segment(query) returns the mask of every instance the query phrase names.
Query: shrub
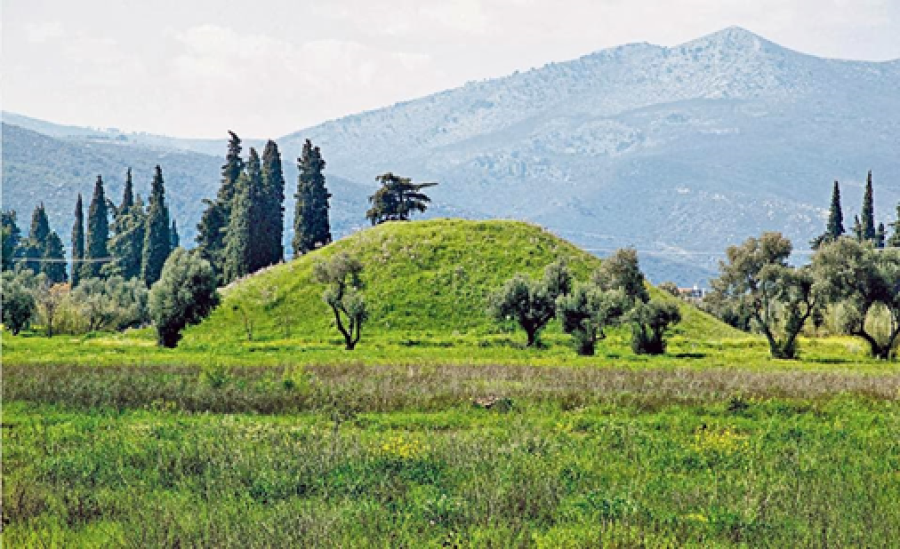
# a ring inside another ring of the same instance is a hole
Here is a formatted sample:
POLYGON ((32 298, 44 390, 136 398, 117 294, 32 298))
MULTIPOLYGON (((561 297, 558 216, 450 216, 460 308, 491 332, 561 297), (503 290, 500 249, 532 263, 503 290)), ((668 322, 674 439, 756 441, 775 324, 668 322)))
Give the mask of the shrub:
POLYGON ((517 274, 489 298, 488 311, 493 318, 499 321, 513 320, 527 333, 527 345, 531 347, 537 344, 540 331, 556 316, 556 302, 559 297, 566 295, 571 291, 572 278, 565 263, 557 262, 547 267, 542 280, 533 280, 522 274, 517 274))
POLYGON ((557 301, 557 312, 562 324, 563 331, 573 336, 577 353, 581 355, 594 355, 597 339, 603 336, 603 329, 618 322, 627 309, 628 301, 623 291, 619 290, 603 290, 591 284, 577 284, 571 294, 567 296, 561 296, 557 301))
POLYGON ((164 264, 160 279, 151 288, 149 296, 150 316, 156 328, 159 345, 172 348, 176 346, 181 337, 181 332, 186 326, 198 323, 209 314, 219 302, 219 297, 216 287, 216 276, 209 262, 178 247, 170 256, 164 264))
POLYGON ((665 335, 668 327, 681 321, 681 315, 677 306, 671 303, 651 302, 637 305, 627 316, 632 325, 632 349, 637 354, 647 354, 654 355, 663 354, 666 349, 665 335))
POLYGON ((30 280, 33 276, 30 271, 19 272, 5 271, 2 276, 2 323, 10 330, 13 335, 17 335, 21 330, 28 327, 35 313, 36 308, 35 299, 29 286, 30 280))

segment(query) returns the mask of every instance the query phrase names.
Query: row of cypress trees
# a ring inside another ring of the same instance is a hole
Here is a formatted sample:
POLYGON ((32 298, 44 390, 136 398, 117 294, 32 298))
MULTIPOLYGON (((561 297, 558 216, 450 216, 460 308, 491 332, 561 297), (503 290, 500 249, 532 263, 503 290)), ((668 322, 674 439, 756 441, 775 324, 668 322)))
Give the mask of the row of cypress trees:
MULTIPOLYGON (((282 261, 284 257, 283 245, 285 184, 281 155, 276 143, 270 140, 266 144, 261 158, 254 148, 250 147, 246 163, 241 155, 242 150, 241 139, 233 132, 229 132, 230 136, 220 187, 214 200, 206 200, 206 208, 198 225, 197 246, 200 255, 212 265, 222 285, 282 261)), ((307 139, 298 162, 299 173, 294 224, 295 233, 292 245, 294 255, 298 256, 331 242, 328 201, 331 196, 327 191, 324 174, 325 162, 322 158, 320 150, 307 139)))
POLYGON ((48 218, 43 202, 35 208, 32 217, 28 237, 23 239, 17 223, 16 211, 7 211, 2 213, 3 243, 3 270, 12 269, 17 262, 22 264, 24 268, 32 270, 36 274, 44 274, 51 283, 61 283, 67 281, 64 244, 58 234, 50 227, 48 218))
POLYGON ((179 244, 176 221, 171 220, 165 197, 165 186, 161 167, 156 165, 148 204, 145 208, 140 195, 135 196, 131 170, 127 170, 122 199, 118 207, 106 198, 102 176, 97 177, 88 211, 86 229, 82 196, 78 195, 74 215, 75 220, 72 232, 72 285, 76 286, 82 279, 119 275, 126 279, 139 278, 149 287, 159 279, 162 267, 171 252, 179 244))
MULTIPOLYGON (((854 216, 854 223, 852 229, 852 235, 860 242, 871 242, 876 248, 895 247, 900 247, 900 204, 897 205, 897 220, 889 225, 893 228, 893 235, 888 239, 885 223, 875 223, 873 182, 872 171, 869 171, 865 188, 861 213, 854 216)), ((847 233, 844 224, 839 181, 834 181, 828 220, 825 232, 811 242, 812 249, 817 249, 823 244, 835 241, 847 233)))

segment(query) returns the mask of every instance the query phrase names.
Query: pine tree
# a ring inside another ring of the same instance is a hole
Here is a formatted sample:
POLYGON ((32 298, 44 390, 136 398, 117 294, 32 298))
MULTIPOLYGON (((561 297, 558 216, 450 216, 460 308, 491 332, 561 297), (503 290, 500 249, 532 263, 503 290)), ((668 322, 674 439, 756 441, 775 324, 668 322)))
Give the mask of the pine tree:
POLYGON ((51 231, 46 238, 46 244, 43 255, 44 262, 42 266, 42 272, 46 275, 49 282, 54 284, 67 282, 67 277, 65 259, 65 250, 62 240, 55 231, 51 231))
POLYGON ((246 171, 239 178, 232 204, 230 221, 227 229, 225 241, 225 263, 224 278, 226 283, 248 275, 260 267, 256 264, 259 257, 257 248, 261 244, 259 236, 262 229, 260 219, 262 211, 260 200, 262 192, 262 177, 259 157, 255 149, 250 148, 246 171))
POLYGON ((323 172, 326 164, 321 155, 319 147, 314 147, 308 138, 304 145, 301 157, 297 160, 299 172, 297 192, 295 196, 297 201, 295 213, 293 247, 294 255, 298 256, 330 243, 332 239, 329 220, 329 200, 331 196, 327 189, 323 172))
POLYGON ((233 132, 229 131, 231 138, 229 142, 226 162, 222 167, 222 182, 215 200, 205 200, 207 207, 201 217, 196 238, 200 255, 210 263, 222 282, 223 278, 224 262, 225 234, 230 221, 231 204, 234 196, 238 178, 243 171, 244 165, 240 156, 241 148, 241 139, 233 132))
POLYGON ((437 185, 437 183, 429 183, 413 184, 410 178, 401 177, 389 172, 376 177, 382 186, 375 194, 369 197, 369 202, 373 205, 365 215, 374 225, 387 221, 406 221, 414 211, 425 212, 431 200, 428 196, 421 192, 423 189, 437 185))
POLYGON ((146 285, 150 287, 159 279, 163 266, 171 251, 169 214, 165 201, 165 189, 161 168, 157 165, 152 183, 146 222, 143 251, 142 270, 141 275, 146 285))
POLYGON ((81 262, 84 258, 85 249, 83 203, 82 196, 79 192, 77 199, 74 215, 75 220, 73 225, 72 234, 72 257, 71 282, 73 287, 77 286, 80 279, 81 269, 81 262))
POLYGON ((262 156, 263 198, 264 221, 263 240, 259 247, 263 250, 263 258, 260 263, 261 268, 267 266, 281 262, 284 256, 283 242, 285 183, 280 152, 276 143, 270 139, 267 143, 262 156))
POLYGON ((885 248, 886 242, 886 229, 884 223, 879 223, 878 227, 876 231, 875 241, 875 247, 881 249, 885 248))
POLYGON ((873 187, 872 180, 872 172, 869 170, 867 179, 860 222, 861 222, 861 241, 875 241, 876 237, 876 228, 874 214, 873 187))
POLYGON ((108 246, 109 231, 108 208, 102 178, 98 176, 88 213, 85 255, 85 261, 81 267, 81 279, 91 278, 100 276, 103 260, 109 257, 108 246))
POLYGON ((897 218, 895 222, 890 224, 893 229, 893 233, 889 240, 886 242, 886 246, 894 248, 900 248, 900 203, 897 203, 897 218))
POLYGON ((176 220, 173 218, 170 233, 170 248, 173 250, 180 246, 180 237, 178 233, 176 220))

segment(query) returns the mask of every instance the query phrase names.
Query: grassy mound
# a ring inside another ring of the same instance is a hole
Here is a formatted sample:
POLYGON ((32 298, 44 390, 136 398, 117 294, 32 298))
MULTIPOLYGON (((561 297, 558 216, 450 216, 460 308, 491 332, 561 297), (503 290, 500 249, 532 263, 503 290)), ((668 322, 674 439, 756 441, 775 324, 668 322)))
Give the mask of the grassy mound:
MULTIPOLYGON (((598 258, 534 225, 510 221, 473 221, 443 219, 405 223, 387 223, 355 234, 291 262, 274 267, 235 284, 225 291, 223 303, 207 321, 187 332, 184 346, 248 339, 250 331, 254 342, 294 339, 325 341, 337 337, 330 311, 321 298, 323 286, 311 280, 314 263, 339 252, 347 252, 359 258, 364 264, 365 292, 371 319, 365 327, 363 338, 397 338, 448 336, 483 336, 500 333, 504 330, 488 317, 485 310, 487 296, 519 271, 538 277, 546 266, 563 257, 578 278, 585 279, 601 264, 598 258)), ((740 333, 690 306, 681 306, 684 320, 676 331, 685 338, 711 339, 740 337, 740 333)), ((653 299, 674 299, 655 289, 651 289, 653 299)), ((547 332, 559 330, 551 326, 547 332)))

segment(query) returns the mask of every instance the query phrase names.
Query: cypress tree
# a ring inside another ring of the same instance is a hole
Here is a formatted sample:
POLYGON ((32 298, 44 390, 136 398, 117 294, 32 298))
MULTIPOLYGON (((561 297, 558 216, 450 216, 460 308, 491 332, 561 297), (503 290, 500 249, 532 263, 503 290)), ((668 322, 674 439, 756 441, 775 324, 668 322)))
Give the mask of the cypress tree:
POLYGON ((876 238, 876 228, 874 216, 873 186, 872 181, 872 173, 870 170, 868 174, 861 215, 861 241, 874 241, 876 238))
POLYGON ((24 266, 36 274, 43 272, 44 263, 40 260, 44 257, 47 247, 47 241, 50 231, 49 222, 44 205, 42 203, 37 206, 33 212, 28 240, 26 242, 22 251, 26 259, 24 266))
POLYGON ((332 239, 330 229, 328 212, 329 208, 328 200, 332 196, 327 190, 323 173, 326 164, 321 155, 319 147, 314 147, 308 138, 303 147, 302 154, 298 161, 298 167, 299 171, 295 213, 293 247, 294 255, 298 256, 330 243, 332 239))
POLYGON ((251 147, 246 172, 239 177, 236 192, 233 198, 230 219, 226 234, 225 263, 224 279, 226 283, 250 274, 259 268, 258 263, 260 256, 257 249, 261 244, 260 240, 262 209, 261 205, 262 179, 260 160, 256 150, 251 147))
POLYGON ((169 214, 165 201, 165 194, 164 183, 161 168, 157 164, 151 187, 144 239, 142 267, 141 275, 145 283, 149 287, 159 279, 163 266, 171 251, 169 214))
POLYGON ((115 263, 109 266, 108 274, 121 276, 126 279, 139 278, 141 275, 146 224, 146 215, 142 202, 139 197, 132 200, 131 206, 124 210, 120 207, 113 225, 114 235, 110 241, 110 251, 115 263))
POLYGON ((890 224, 893 229, 893 233, 889 240, 886 242, 886 246, 894 248, 900 248, 900 203, 898 203, 897 208, 897 218, 894 223, 890 224))
POLYGON ((132 173, 131 168, 127 168, 126 177, 123 194, 123 198, 117 213, 126 213, 131 209, 134 204, 132 173))
POLYGON ((835 180, 834 184, 826 233, 830 241, 836 240, 846 232, 843 223, 843 218, 839 182, 835 180))
POLYGON ((276 143, 270 140, 266 144, 263 154, 262 161, 264 226, 263 235, 263 242, 260 247, 264 250, 260 266, 263 267, 282 262, 284 254, 283 244, 285 183, 280 152, 276 143))
POLYGON ((857 241, 862 242, 863 240, 863 231, 859 216, 855 214, 854 221, 853 232, 854 236, 857 241))
POLYGON ((46 245, 43 256, 44 260, 42 271, 51 283, 66 283, 67 277, 65 259, 65 251, 63 243, 61 239, 55 231, 51 231, 46 239, 46 245))
POLYGON ((98 175, 91 203, 88 212, 85 254, 85 261, 81 267, 81 278, 91 278, 100 276, 102 265, 101 261, 109 256, 108 247, 109 230, 108 209, 102 178, 98 175))
POLYGON ((20 248, 21 232, 17 224, 17 215, 15 210, 8 210, 1 213, 0 218, 2 221, 2 271, 12 270, 14 266, 15 260, 20 248))
POLYGON ((201 217, 196 238, 200 255, 210 263, 222 282, 223 278, 224 264, 225 233, 229 224, 231 207, 238 179, 244 168, 243 162, 240 156, 241 148, 241 139, 233 132, 229 131, 231 138, 229 142, 226 162, 222 167, 222 182, 215 200, 205 200, 207 207, 201 217))
POLYGON ((877 230, 876 229, 875 244, 876 248, 882 249, 885 248, 886 242, 886 229, 884 223, 879 223, 877 230))
POLYGON ((170 231, 170 248, 173 250, 180 246, 180 238, 177 229, 177 224, 175 219, 173 219, 170 231))
POLYGON ((84 257, 85 247, 83 205, 82 196, 79 192, 77 199, 74 215, 75 220, 73 225, 72 234, 72 258, 71 281, 73 287, 77 286, 80 279, 81 263, 84 257))

